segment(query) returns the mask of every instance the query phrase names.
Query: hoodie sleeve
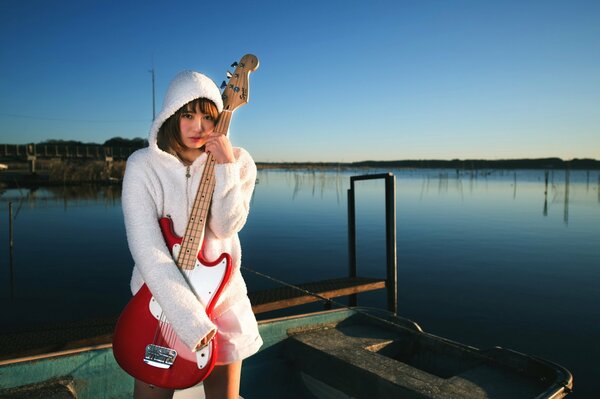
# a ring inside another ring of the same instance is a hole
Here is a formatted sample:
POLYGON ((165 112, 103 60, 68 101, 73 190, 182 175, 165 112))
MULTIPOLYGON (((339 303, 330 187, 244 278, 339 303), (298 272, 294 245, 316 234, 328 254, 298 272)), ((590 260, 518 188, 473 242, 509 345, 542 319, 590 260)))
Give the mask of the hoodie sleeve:
POLYGON ((216 327, 207 316, 204 306, 192 291, 184 277, 176 265, 166 245, 158 222, 160 215, 156 204, 161 195, 152 182, 150 168, 145 159, 134 155, 128 160, 123 183, 122 204, 129 248, 136 266, 154 297, 158 302, 179 338, 190 350, 194 350, 204 336, 215 333, 216 327))
POLYGON ((220 239, 227 238, 239 232, 243 227, 246 221, 249 211, 249 205, 255 185, 257 172, 255 163, 248 152, 243 149, 239 148, 236 155, 236 163, 231 163, 219 164, 215 166, 215 187, 212 200, 211 209, 211 216, 209 220, 209 227, 214 234, 220 239))

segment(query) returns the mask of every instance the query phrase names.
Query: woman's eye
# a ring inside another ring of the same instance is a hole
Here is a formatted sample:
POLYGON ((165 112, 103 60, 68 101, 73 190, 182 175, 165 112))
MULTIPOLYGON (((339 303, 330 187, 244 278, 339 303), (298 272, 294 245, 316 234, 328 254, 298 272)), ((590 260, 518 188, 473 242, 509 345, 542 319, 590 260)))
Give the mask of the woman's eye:
POLYGON ((184 118, 187 119, 191 119, 194 117, 189 113, 185 113, 181 116, 184 118))
POLYGON ((212 116, 208 115, 205 115, 204 118, 206 120, 212 121, 213 120, 212 116))

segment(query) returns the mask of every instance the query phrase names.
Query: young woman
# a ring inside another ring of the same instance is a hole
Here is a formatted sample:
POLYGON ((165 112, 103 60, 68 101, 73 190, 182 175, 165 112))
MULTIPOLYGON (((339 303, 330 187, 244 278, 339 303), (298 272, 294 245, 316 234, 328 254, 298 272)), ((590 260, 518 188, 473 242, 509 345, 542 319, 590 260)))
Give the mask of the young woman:
MULTIPOLYGON (((123 185, 122 204, 129 247, 135 264, 130 286, 134 295, 145 282, 181 341, 192 350, 197 350, 214 338, 218 339, 217 365, 204 382, 206 398, 238 398, 242 360, 258 351, 262 343, 248 297, 245 283, 240 272, 241 251, 238 233, 244 225, 249 211, 249 204, 256 180, 256 167, 250 155, 244 149, 232 147, 228 137, 214 132, 215 124, 223 107, 220 91, 211 79, 197 72, 185 71, 175 77, 168 88, 161 111, 151 126, 148 147, 137 151, 128 158, 123 185), (211 320, 207 315, 204 306, 192 291, 174 261, 164 241, 158 221, 162 217, 169 215, 172 220, 175 234, 183 237, 209 151, 215 159, 215 187, 204 238, 203 251, 206 259, 215 260, 224 252, 232 257, 233 272, 213 311, 211 320)), ((150 386, 136 379, 134 393, 135 398, 172 398, 173 391, 150 386)))

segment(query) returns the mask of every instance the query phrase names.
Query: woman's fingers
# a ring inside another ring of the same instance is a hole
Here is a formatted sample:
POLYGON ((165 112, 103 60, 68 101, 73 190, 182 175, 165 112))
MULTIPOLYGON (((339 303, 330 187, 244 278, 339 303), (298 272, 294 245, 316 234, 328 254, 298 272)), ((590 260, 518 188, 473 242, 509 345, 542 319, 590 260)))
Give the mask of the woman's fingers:
POLYGON ((205 145, 206 151, 211 153, 215 159, 217 163, 226 163, 235 162, 235 158, 233 154, 233 149, 229 140, 224 134, 220 134, 212 133, 209 137, 205 145))

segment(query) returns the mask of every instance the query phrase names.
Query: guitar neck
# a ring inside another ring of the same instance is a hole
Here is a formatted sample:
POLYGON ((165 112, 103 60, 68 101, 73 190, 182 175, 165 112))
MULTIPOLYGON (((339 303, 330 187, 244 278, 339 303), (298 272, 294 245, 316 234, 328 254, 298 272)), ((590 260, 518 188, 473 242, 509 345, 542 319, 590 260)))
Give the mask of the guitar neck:
POLYGON ((233 112, 228 110, 223 110, 219 116, 217 123, 215 126, 214 131, 216 133, 227 135, 232 115, 233 112))
MULTIPOLYGON (((214 167, 216 162, 209 152, 202 177, 182 242, 177 263, 181 269, 190 270, 195 267, 197 256, 203 241, 205 228, 215 184, 214 167)), ((222 95, 223 101, 223 108, 213 132, 227 135, 233 111, 239 107, 247 103, 249 94, 248 77, 250 73, 258 68, 259 63, 257 57, 251 54, 246 54, 237 62, 231 65, 236 67, 235 71, 231 73, 229 83, 225 85, 222 95)))
MULTIPOLYGON (((177 265, 184 270, 191 270, 194 268, 199 250, 204 238, 204 233, 215 185, 215 176, 214 169, 216 162, 212 154, 208 153, 203 173, 192 209, 181 245, 181 249, 177 261, 177 265)), ((232 115, 232 111, 224 110, 220 115, 217 123, 213 132, 227 135, 232 115)))

